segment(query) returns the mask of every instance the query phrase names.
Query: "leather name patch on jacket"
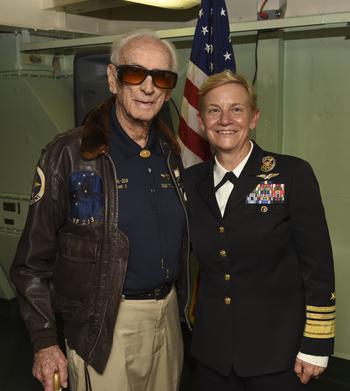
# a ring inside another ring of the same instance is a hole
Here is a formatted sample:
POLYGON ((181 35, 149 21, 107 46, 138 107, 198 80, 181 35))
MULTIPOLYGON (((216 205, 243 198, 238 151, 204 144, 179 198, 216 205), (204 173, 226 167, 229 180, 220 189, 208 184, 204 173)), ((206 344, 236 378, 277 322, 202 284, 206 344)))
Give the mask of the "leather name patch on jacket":
POLYGON ((270 181, 264 181, 257 185, 257 186, 246 198, 246 204, 279 204, 284 203, 285 197, 284 198, 285 192, 285 184, 277 184, 270 181))
POLYGON ((74 224, 85 225, 95 223, 101 221, 103 217, 103 191, 102 178, 93 171, 83 170, 85 171, 76 171, 71 174, 69 178, 70 198, 70 219, 74 224))

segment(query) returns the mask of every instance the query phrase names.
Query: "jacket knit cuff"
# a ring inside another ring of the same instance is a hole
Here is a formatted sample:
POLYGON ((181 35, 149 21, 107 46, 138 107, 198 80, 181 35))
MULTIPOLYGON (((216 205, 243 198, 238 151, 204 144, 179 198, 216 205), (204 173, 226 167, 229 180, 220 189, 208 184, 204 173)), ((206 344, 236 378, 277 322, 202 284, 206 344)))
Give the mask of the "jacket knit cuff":
POLYGON ((33 346, 34 352, 35 353, 41 349, 49 347, 54 345, 58 345, 58 342, 56 337, 54 336, 47 336, 49 337, 45 337, 37 339, 32 342, 33 346))

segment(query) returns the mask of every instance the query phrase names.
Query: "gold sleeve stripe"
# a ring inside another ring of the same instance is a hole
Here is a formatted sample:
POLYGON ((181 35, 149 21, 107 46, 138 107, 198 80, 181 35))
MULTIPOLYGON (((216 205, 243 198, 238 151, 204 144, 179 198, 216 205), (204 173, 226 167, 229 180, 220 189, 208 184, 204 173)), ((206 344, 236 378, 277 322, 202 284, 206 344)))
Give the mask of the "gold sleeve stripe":
POLYGON ((304 332, 306 333, 313 334, 327 334, 335 333, 335 323, 331 325, 311 325, 307 324, 306 323, 304 332))
POLYGON ((306 315, 307 319, 321 319, 330 320, 335 319, 335 313, 326 314, 308 313, 306 315))
POLYGON ((304 331, 304 336, 309 338, 320 339, 327 339, 335 337, 336 324, 335 319, 335 313, 327 314, 307 313, 307 318, 304 331))
POLYGON ((304 332, 304 336, 309 338, 318 339, 328 339, 333 338, 335 337, 335 333, 323 334, 316 334, 314 333, 310 334, 306 332, 304 332))
POLYGON ((319 312, 334 312, 336 308, 336 306, 323 307, 313 306, 307 305, 306 307, 306 311, 319 312))
POLYGON ((335 319, 331 320, 311 320, 307 319, 306 324, 313 325, 323 325, 321 326, 330 325, 334 325, 335 323, 335 319))

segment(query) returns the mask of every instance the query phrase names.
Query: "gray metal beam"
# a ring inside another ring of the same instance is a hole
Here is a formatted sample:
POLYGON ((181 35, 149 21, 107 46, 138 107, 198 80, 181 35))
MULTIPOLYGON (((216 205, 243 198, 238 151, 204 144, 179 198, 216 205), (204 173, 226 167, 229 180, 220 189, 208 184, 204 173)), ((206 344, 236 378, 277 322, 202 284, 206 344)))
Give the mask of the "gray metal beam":
MULTIPOLYGON (((337 13, 318 15, 303 16, 260 21, 252 21, 230 24, 230 32, 234 35, 248 35, 260 31, 275 29, 311 29, 326 27, 344 27, 350 20, 350 12, 337 13)), ((21 52, 48 51, 56 51, 61 49, 109 45, 114 41, 121 37, 121 35, 109 35, 107 36, 96 36, 84 38, 61 40, 56 40, 34 43, 26 43, 21 45, 21 52)), ((159 30, 158 35, 162 38, 170 39, 175 41, 179 39, 193 37, 195 28, 189 27, 187 28, 181 28, 165 30, 159 30)))

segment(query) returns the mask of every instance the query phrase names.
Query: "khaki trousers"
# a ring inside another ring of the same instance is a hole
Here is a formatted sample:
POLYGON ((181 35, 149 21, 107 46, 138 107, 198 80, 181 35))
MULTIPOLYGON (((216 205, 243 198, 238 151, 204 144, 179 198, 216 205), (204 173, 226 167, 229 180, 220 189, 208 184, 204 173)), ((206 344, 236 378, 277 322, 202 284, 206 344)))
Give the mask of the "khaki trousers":
MULTIPOLYGON (((96 372, 92 367, 88 367, 93 391, 177 391, 179 387, 183 360, 183 346, 176 292, 174 287, 164 300, 123 300, 121 303, 114 332, 114 336, 111 354, 104 372, 102 375, 96 372)), ((85 391, 84 360, 74 351, 67 347, 70 387, 71 391, 85 391)))

